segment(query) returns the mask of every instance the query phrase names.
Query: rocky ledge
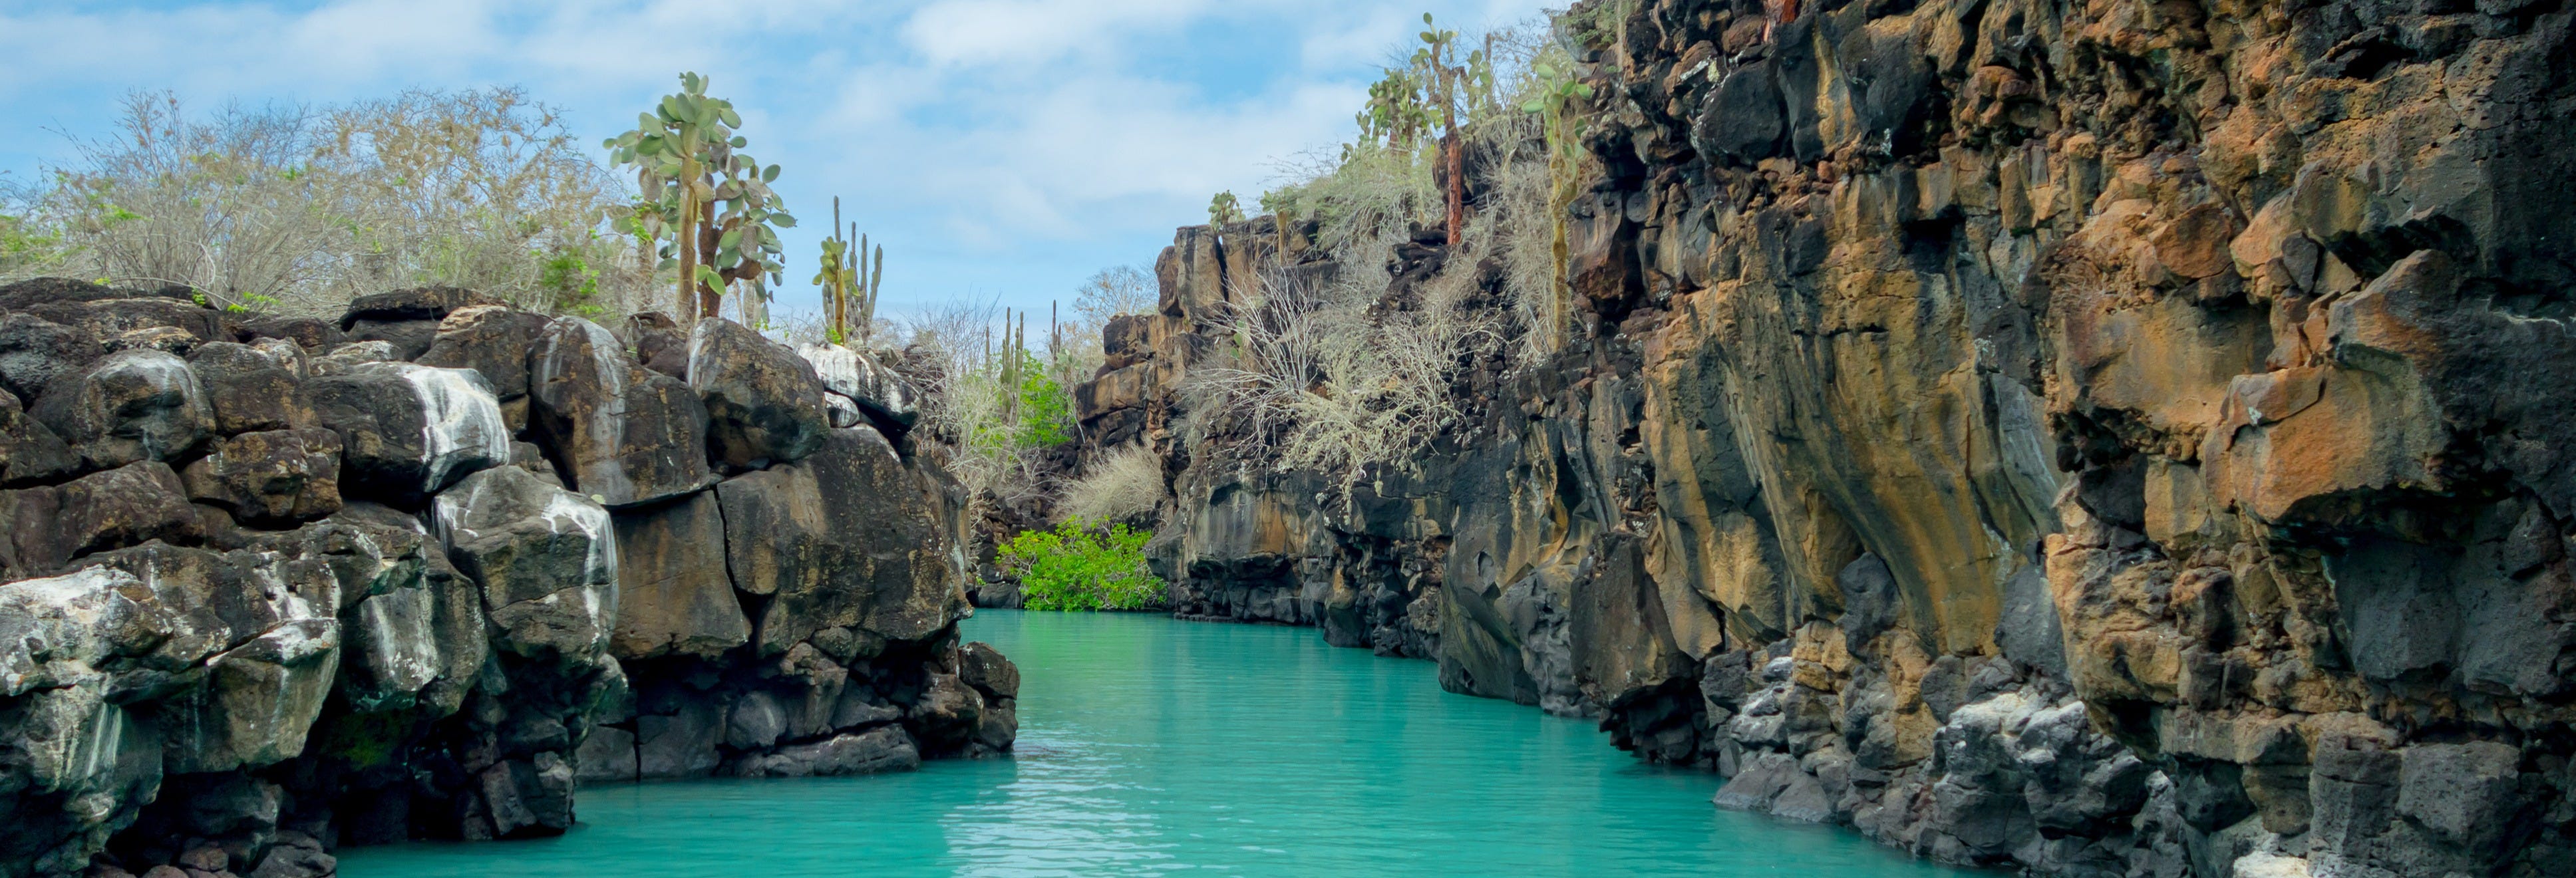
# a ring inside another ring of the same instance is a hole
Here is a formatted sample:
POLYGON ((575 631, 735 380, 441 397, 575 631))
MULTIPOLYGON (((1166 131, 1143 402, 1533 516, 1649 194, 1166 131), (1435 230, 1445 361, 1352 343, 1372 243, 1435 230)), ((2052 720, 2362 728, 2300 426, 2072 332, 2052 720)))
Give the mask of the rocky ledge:
MULTIPOLYGON (((1566 226, 1575 338, 1541 361, 1467 367, 1450 388, 1471 413, 1413 459, 1369 473, 1344 502, 1328 477, 1267 471, 1241 437, 1181 444, 1182 374, 1225 357, 1223 309, 1274 273, 1349 274, 1271 220, 1185 229, 1161 261, 1162 308, 1110 326, 1110 367, 1079 393, 1090 435, 1164 451, 1173 491, 1156 557, 1186 615, 1320 625, 1330 641, 1438 661, 1446 687, 1593 717, 1640 756, 1729 774, 1718 805, 1837 824, 1930 858, 2064 875, 2576 875, 2576 383, 2576 270, 2575 151, 2560 131, 2576 102, 2570 11, 2560 2, 1758 2, 1587 0, 1559 22, 1596 96, 1579 121, 1585 155, 1566 226)), ((1396 250, 1385 308, 1448 255, 1437 229, 1396 250)))
POLYGON ((955 621, 965 614, 960 491, 904 434, 914 406, 901 381, 862 352, 784 348, 737 324, 711 319, 685 330, 649 314, 611 330, 584 320, 528 314, 453 288, 364 296, 338 321, 241 318, 196 306, 183 291, 148 292, 42 280, 0 288, 0 729, 0 875, 307 876, 333 873, 336 847, 417 838, 485 839, 557 834, 571 827, 580 782, 710 775, 810 775, 909 769, 927 758, 1007 751, 1015 736, 1016 669, 988 646, 958 643, 955 621))

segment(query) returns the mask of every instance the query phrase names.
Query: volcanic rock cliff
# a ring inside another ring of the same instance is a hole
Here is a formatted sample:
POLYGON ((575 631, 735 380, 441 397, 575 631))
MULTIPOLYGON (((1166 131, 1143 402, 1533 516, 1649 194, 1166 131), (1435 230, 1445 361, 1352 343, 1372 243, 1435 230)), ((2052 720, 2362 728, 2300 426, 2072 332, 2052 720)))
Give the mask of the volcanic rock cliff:
POLYGON ((2576 113, 2569 10, 2554 0, 2207 2, 1588 0, 1559 27, 1596 94, 1583 125, 1584 185, 1565 219, 1579 332, 1553 357, 1504 370, 1471 363, 1452 384, 1471 415, 1403 464, 1374 469, 1342 500, 1338 475, 1265 470, 1229 437, 1180 442, 1186 374, 1226 355, 1222 313, 1272 273, 1388 272, 1390 303, 1448 247, 1432 228, 1383 267, 1334 265, 1274 220, 1184 229, 1160 262, 1161 310, 1110 324, 1107 369, 1078 393, 1088 433, 1104 448, 1142 441, 1165 453, 1173 492, 1156 558, 1183 616, 1319 625, 1330 642, 1438 661, 1445 687, 1590 716, 1642 757, 1730 775, 1717 804, 1848 827, 1936 859, 2071 875, 2576 875, 2576 580, 2576 260, 2576 152, 2561 130, 2576 113))
POLYGON ((578 318, 547 319, 453 289, 409 290, 360 298, 340 321, 244 319, 194 305, 183 290, 155 293, 40 280, 0 289, 0 699, 0 875, 231 873, 271 877, 330 874, 335 846, 427 837, 477 839, 558 834, 572 825, 577 782, 705 775, 807 775, 912 768, 921 758, 1008 750, 1015 733, 1016 670, 988 646, 956 643, 963 612, 960 490, 905 434, 913 410, 900 384, 865 355, 833 347, 794 352, 730 321, 706 320, 684 332, 656 314, 628 320, 619 333, 578 318))

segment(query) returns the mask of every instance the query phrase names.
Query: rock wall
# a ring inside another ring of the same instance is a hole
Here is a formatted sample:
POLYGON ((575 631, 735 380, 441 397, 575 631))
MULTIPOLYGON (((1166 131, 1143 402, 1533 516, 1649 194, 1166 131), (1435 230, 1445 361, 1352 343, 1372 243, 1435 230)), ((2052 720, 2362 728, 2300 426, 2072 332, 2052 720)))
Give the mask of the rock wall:
MULTIPOLYGON (((2576 873, 2576 687, 2576 389, 2551 377, 2576 370, 2576 266, 2567 255, 2576 155, 2552 130, 2576 108, 2568 9, 2551 0, 2088 3, 2008 0, 1819 3, 1592 0, 1558 21, 1597 96, 1583 121, 1584 182, 1567 218, 1578 333, 1544 361, 1466 364, 1452 390, 1476 414, 1410 462, 1371 473, 1344 503, 1307 475, 1265 472, 1224 440, 1182 448, 1180 376, 1213 352, 1214 308, 1266 271, 1343 272, 1268 221, 1185 229, 1161 261, 1161 313, 1111 325, 1110 366, 1080 397, 1092 434, 1167 450, 1174 493, 1157 559, 1186 615, 1320 625, 1330 641, 1438 660, 1445 687, 1591 716, 1640 756, 1728 774, 1718 805, 1853 827, 1875 839, 1941 860, 2073 875, 2556 875, 2576 873)), ((1443 250, 1436 228, 1388 265, 1391 294, 1443 250)))
POLYGON ((362 297, 340 321, 241 319, 194 305, 184 290, 145 292, 39 280, 0 293, 0 725, 0 875, 240 874, 270 877, 331 874, 337 846, 428 837, 482 839, 559 834, 571 826, 578 783, 689 776, 838 774, 913 768, 922 758, 1007 751, 1015 734, 1016 671, 990 647, 958 644, 954 622, 965 613, 960 490, 906 435, 915 410, 902 381, 864 354, 836 348, 790 351, 734 323, 709 319, 685 332, 652 314, 611 330, 577 318, 548 319, 449 288, 362 297))

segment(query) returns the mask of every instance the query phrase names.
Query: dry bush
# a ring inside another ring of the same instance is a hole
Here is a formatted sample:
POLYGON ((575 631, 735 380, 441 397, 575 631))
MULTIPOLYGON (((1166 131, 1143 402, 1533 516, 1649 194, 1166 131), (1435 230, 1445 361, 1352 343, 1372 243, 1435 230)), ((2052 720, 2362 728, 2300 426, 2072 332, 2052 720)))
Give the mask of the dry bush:
POLYGON ((1056 508, 1060 519, 1100 522, 1120 522, 1153 525, 1151 519, 1166 491, 1162 459, 1147 447, 1139 445, 1116 451, 1094 464, 1089 472, 1066 486, 1056 508))
POLYGON ((624 187, 583 155, 555 112, 512 88, 458 93, 414 91, 395 98, 324 109, 231 107, 194 119, 168 94, 131 96, 117 136, 77 144, 78 157, 37 200, 37 221, 59 233, 71 251, 65 272, 127 284, 190 286, 227 308, 335 315, 353 296, 404 286, 439 284, 471 287, 537 310, 609 318, 633 311, 651 287, 651 266, 628 239, 599 233, 606 210, 624 197, 624 187))
POLYGON ((1096 328, 1116 316, 1151 312, 1157 306, 1158 290, 1154 276, 1134 266, 1116 266, 1098 271, 1078 289, 1072 309, 1079 319, 1094 324, 1096 328))
POLYGON ((1418 228, 1446 221, 1432 169, 1437 150, 1426 143, 1412 150, 1365 142, 1344 147, 1337 159, 1308 169, 1306 178, 1264 196, 1265 207, 1317 223, 1316 244, 1340 266, 1339 280, 1317 289, 1287 282, 1288 271, 1265 271, 1260 287, 1220 314, 1226 358, 1192 370, 1184 386, 1183 438, 1194 446, 1222 434, 1249 443, 1243 464, 1342 474, 1346 491, 1375 467, 1405 461, 1465 415, 1451 389, 1462 370, 1546 354, 1560 342, 1569 311, 1554 249, 1559 231, 1543 129, 1536 117, 1517 109, 1540 86, 1532 66, 1543 61, 1564 65, 1563 51, 1522 31, 1498 35, 1491 45, 1506 70, 1504 110, 1467 124, 1468 151, 1493 184, 1475 204, 1440 273, 1419 284, 1410 296, 1388 297, 1390 257, 1418 228), (1486 265, 1500 266, 1500 296, 1488 295, 1486 265))

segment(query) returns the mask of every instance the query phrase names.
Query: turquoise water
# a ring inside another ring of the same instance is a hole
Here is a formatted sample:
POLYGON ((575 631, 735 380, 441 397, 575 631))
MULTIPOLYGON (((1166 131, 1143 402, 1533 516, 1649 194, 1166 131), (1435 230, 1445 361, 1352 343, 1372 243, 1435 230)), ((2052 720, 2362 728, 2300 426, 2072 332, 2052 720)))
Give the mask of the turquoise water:
POLYGON ((1532 708, 1441 692, 1433 665, 1326 646, 1312 629, 1176 622, 1159 616, 984 611, 965 623, 967 637, 994 643, 1022 667, 1021 733, 1016 759, 930 762, 918 773, 856 778, 682 782, 584 789, 576 829, 559 839, 485 844, 415 844, 343 851, 347 878, 434 876, 760 875, 764 876, 1224 874, 1245 875, 1788 875, 1805 877, 1969 875, 1908 860, 1847 832, 1713 810, 1708 801, 1720 782, 1712 775, 1647 767, 1613 748, 1589 722, 1546 716, 1532 708))

